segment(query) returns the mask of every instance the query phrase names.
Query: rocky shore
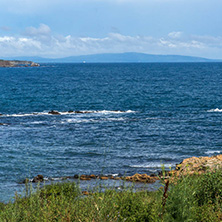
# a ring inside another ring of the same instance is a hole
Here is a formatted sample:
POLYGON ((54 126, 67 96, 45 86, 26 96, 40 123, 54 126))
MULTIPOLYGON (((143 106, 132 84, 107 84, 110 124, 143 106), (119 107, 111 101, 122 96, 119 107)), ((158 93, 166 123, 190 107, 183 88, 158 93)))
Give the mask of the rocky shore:
MULTIPOLYGON (((79 175, 69 176, 58 178, 61 180, 69 179, 90 180, 96 179, 105 180, 124 180, 132 182, 147 183, 153 183, 163 178, 163 179, 167 179, 171 178, 172 179, 179 178, 184 175, 199 175, 208 172, 212 172, 216 169, 222 169, 222 154, 219 155, 210 157, 193 157, 185 159, 179 164, 177 164, 174 170, 169 171, 163 176, 161 171, 158 176, 154 174, 150 175, 144 174, 140 174, 138 173, 132 176, 125 176, 121 177, 109 175, 110 176, 104 175, 93 175, 95 174, 87 175, 79 175)), ((25 179, 22 183, 31 182, 36 183, 45 181, 46 180, 55 180, 52 178, 47 178, 47 179, 42 175, 38 175, 32 179, 25 179)))
POLYGON ((40 66, 39 64, 31 61, 27 61, 11 60, 0 60, 0 67, 35 67, 40 66))
POLYGON ((172 177, 179 177, 183 175, 197 175, 209 172, 212 172, 217 169, 222 169, 222 154, 221 154, 219 155, 218 155, 210 157, 193 157, 185 159, 179 164, 177 164, 175 170, 170 171, 169 174, 172 177))

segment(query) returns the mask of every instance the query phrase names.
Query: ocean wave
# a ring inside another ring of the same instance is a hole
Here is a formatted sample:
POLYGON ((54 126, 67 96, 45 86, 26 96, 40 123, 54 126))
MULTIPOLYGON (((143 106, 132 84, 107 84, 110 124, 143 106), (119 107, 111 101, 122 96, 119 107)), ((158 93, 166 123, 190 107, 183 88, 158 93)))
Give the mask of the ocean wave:
POLYGON ((64 119, 60 122, 63 124, 72 123, 85 123, 100 122, 106 122, 104 121, 110 122, 121 121, 125 121, 125 118, 102 118, 96 119, 92 118, 88 119, 78 118, 72 118, 68 119, 64 119))
POLYGON ((73 123, 87 123, 92 122, 96 122, 99 120, 91 119, 77 119, 71 118, 73 119, 68 119, 61 121, 62 124, 73 123))
POLYGON ((206 111, 209 112, 222 112, 222 109, 216 108, 217 109, 213 109, 206 111))
POLYGON ((205 154, 218 154, 222 153, 222 151, 216 150, 212 150, 210 151, 206 151, 205 154))
POLYGON ((164 166, 166 168, 175 167, 176 163, 161 163, 163 164, 159 163, 151 163, 149 164, 142 164, 134 165, 130 165, 131 168, 162 168, 164 166))
POLYGON ((135 113, 135 111, 129 110, 125 111, 117 110, 91 110, 73 111, 68 111, 62 112, 51 110, 53 111, 45 112, 39 112, 27 113, 9 114, 1 114, 2 117, 21 117, 36 116, 53 115, 65 115, 82 114, 118 114, 131 113, 135 113))
POLYGON ((39 113, 27 113, 21 114, 23 113, 15 114, 3 114, 0 116, 5 117, 22 117, 33 116, 46 115, 50 115, 46 112, 41 112, 39 113))

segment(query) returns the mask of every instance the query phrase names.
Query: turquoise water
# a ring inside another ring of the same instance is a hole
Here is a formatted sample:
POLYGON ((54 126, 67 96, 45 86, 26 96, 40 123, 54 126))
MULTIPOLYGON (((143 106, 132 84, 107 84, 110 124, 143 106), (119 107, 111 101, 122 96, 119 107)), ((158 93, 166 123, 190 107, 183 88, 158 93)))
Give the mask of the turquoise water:
POLYGON ((109 174, 130 175, 136 173, 150 173, 157 172, 163 163, 166 167, 174 166, 185 158, 193 156, 208 156, 222 153, 222 63, 194 63, 174 64, 44 64, 40 67, 26 68, 0 68, 0 114, 0 123, 4 123, 0 127, 0 201, 8 200, 16 190, 24 186, 17 184, 27 177, 31 178, 41 173, 46 177, 71 176, 75 174, 109 174), (47 113, 51 110, 58 110, 62 115, 51 115, 47 113), (88 111, 77 113, 67 113, 71 110, 76 111, 88 111))

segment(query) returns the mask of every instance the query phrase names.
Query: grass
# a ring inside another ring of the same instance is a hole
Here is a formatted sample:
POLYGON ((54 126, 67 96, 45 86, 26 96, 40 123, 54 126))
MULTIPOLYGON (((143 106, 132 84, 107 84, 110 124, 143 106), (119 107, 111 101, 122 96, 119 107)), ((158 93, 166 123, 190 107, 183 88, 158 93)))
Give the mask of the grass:
POLYGON ((12 222, 23 221, 48 221, 69 221, 90 222, 127 221, 131 222, 156 221, 167 221, 171 222, 176 221, 180 222, 187 221, 222 221, 222 170, 217 171, 200 175, 186 176, 179 179, 174 183, 165 183, 165 187, 154 192, 143 191, 135 192, 130 188, 121 191, 117 191, 113 189, 107 189, 103 192, 95 192, 87 196, 83 196, 81 191, 76 183, 60 183, 47 186, 34 192, 31 186, 27 187, 27 192, 25 197, 16 195, 13 203, 0 204, 0 222, 8 221, 12 222))

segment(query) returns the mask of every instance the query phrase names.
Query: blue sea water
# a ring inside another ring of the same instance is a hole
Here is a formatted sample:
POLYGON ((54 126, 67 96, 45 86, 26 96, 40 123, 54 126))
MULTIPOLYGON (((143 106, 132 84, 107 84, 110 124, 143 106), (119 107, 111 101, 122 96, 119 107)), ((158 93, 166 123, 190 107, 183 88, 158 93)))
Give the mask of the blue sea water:
POLYGON ((43 64, 39 67, 25 68, 0 68, 0 123, 4 124, 0 126, 0 201, 6 201, 13 196, 15 191, 22 186, 18 184, 26 177, 31 178, 39 174, 49 177, 71 176, 75 174, 121 174, 131 175, 135 173, 151 173, 159 171, 162 163, 167 167, 174 166, 185 158, 193 156, 209 156, 222 153, 222 63, 162 63, 148 64, 43 64), (62 115, 51 115, 47 113, 51 110, 58 110, 62 115), (68 113, 69 110, 80 111, 88 111, 80 113, 68 113))

